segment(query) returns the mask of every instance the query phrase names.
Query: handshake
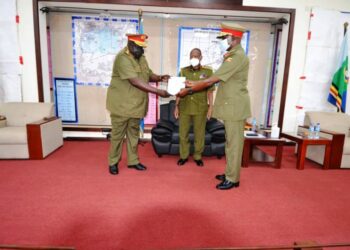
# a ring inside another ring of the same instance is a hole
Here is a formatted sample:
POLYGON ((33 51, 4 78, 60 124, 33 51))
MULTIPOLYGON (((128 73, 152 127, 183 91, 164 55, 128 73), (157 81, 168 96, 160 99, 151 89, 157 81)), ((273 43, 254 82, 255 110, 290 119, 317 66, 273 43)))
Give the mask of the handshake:
POLYGON ((174 95, 182 97, 188 94, 185 88, 187 87, 191 87, 192 83, 191 85, 188 80, 187 82, 185 77, 168 77, 167 81, 168 79, 167 91, 163 90, 169 96, 164 96, 161 94, 159 95, 163 97, 176 96, 174 95))
POLYGON ((191 92, 189 88, 193 86, 193 85, 190 81, 186 80, 186 77, 177 77, 166 75, 162 76, 160 76, 161 78, 160 80, 163 82, 168 82, 167 90, 159 89, 157 91, 157 95, 164 97, 174 96, 183 97, 189 94, 191 94, 191 92))

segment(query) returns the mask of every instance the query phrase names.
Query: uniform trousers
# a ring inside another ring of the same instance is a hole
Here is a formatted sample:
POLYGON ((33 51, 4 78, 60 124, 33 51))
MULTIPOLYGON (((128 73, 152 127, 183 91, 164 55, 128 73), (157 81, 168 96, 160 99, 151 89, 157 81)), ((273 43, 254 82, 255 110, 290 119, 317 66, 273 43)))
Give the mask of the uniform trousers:
POLYGON ((139 163, 138 152, 138 144, 140 128, 139 129, 140 123, 140 118, 135 118, 123 117, 111 114, 112 129, 111 134, 111 142, 109 154, 109 165, 113 165, 119 162, 122 154, 123 140, 126 134, 127 148, 127 165, 135 165, 139 163))
POLYGON ((180 110, 179 123, 179 130, 180 150, 179 148, 180 154, 180 159, 188 159, 190 152, 190 148, 189 133, 191 125, 193 121, 194 141, 194 151, 193 156, 194 160, 201 160, 205 144, 205 137, 206 117, 206 113, 195 115, 181 114, 180 110))
POLYGON ((226 179, 232 182, 238 182, 240 179, 240 173, 244 143, 244 132, 245 120, 233 121, 224 120, 225 132, 226 141, 225 146, 226 162, 226 166, 225 173, 226 179))

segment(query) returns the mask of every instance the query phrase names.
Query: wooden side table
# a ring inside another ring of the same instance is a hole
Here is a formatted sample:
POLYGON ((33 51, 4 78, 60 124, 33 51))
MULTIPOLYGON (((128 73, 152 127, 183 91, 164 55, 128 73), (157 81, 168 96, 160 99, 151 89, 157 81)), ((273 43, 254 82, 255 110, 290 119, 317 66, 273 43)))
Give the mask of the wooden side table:
POLYGON ((256 163, 269 164, 273 164, 277 168, 281 168, 281 162, 282 158, 283 146, 285 142, 285 139, 262 138, 250 137, 245 137, 243 153, 242 158, 242 167, 248 167, 249 162, 256 163), (275 156, 274 158, 266 154, 256 147, 256 146, 260 145, 275 146, 276 150, 275 156))
POLYGON ((0 115, 0 128, 7 126, 6 125, 6 120, 7 122, 6 117, 0 115))
POLYGON ((330 156, 331 150, 331 146, 332 140, 325 138, 321 137, 318 139, 309 139, 308 137, 293 133, 282 133, 281 136, 290 140, 294 141, 298 144, 297 159, 297 163, 296 168, 300 170, 304 169, 305 158, 306 156, 307 146, 312 145, 325 145, 325 151, 323 169, 329 169, 330 156))

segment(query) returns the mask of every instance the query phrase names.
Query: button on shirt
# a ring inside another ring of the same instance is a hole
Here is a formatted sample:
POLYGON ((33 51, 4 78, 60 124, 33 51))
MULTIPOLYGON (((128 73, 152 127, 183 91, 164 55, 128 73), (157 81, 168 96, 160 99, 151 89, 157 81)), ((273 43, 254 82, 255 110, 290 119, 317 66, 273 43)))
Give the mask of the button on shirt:
POLYGON ((144 55, 141 56, 139 60, 135 59, 129 51, 127 47, 126 47, 117 54, 114 62, 111 82, 107 92, 106 108, 113 114, 117 114, 119 116, 135 118, 142 118, 146 116, 148 108, 148 93, 141 90, 133 86, 128 79, 133 78, 139 78, 147 84, 152 73, 152 71, 149 67, 144 55))
POLYGON ((250 100, 247 86, 247 82, 249 66, 249 60, 240 44, 235 46, 224 56, 224 61, 217 71, 213 74, 221 80, 220 82, 215 100, 213 112, 213 117, 217 118, 217 119, 233 121, 243 120, 251 116, 250 100))
MULTIPOLYGON (((179 108, 180 114, 195 115, 207 113, 208 109, 207 91, 213 91, 214 89, 213 87, 205 90, 188 95, 180 99, 179 108)), ((189 66, 181 69, 180 76, 184 77, 188 80, 196 81, 205 79, 210 77, 213 73, 212 69, 208 67, 202 66, 196 71, 192 66, 189 66)))

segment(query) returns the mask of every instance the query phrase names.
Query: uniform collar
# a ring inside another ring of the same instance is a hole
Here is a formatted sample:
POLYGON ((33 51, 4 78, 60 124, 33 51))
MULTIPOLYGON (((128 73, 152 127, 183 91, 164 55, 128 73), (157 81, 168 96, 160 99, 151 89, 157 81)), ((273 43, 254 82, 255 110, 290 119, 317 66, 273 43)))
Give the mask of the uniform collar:
POLYGON ((202 69, 202 65, 200 64, 198 69, 194 69, 192 65, 189 66, 192 71, 200 71, 202 69))
MULTIPOLYGON (((123 49, 123 52, 135 60, 138 60, 132 55, 127 46, 123 49)), ((140 59, 146 55, 143 54, 140 58, 140 59)))
POLYGON ((224 54, 224 58, 226 58, 233 55, 234 53, 241 49, 242 49, 242 48, 241 44, 238 44, 232 48, 227 52, 224 54))

